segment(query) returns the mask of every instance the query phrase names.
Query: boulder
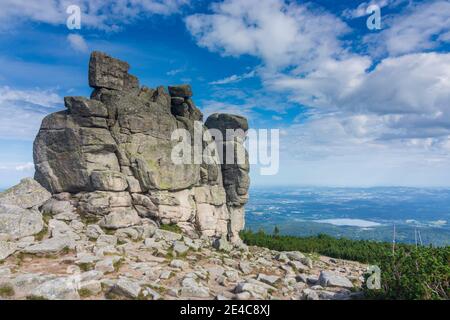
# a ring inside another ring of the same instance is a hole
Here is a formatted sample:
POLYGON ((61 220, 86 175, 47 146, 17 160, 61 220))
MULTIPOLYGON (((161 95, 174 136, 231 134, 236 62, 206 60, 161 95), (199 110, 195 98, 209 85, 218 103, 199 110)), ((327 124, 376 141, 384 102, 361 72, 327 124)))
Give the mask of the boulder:
POLYGON ((130 67, 128 63, 119 60, 111 57, 101 52, 92 52, 89 64, 89 85, 94 88, 103 88, 119 90, 127 90, 140 88, 137 78, 129 74, 128 71, 130 67))
POLYGON ((323 270, 325 271, 321 271, 318 282, 323 287, 338 287, 349 288, 353 288, 353 284, 352 283, 349 279, 344 276, 339 275, 331 271, 329 271, 323 270))
POLYGON ((31 245, 22 250, 23 253, 32 254, 42 255, 49 254, 55 254, 59 253, 64 250, 71 249, 75 248, 75 243, 73 239, 65 237, 59 237, 53 238, 46 239, 36 244, 31 245))
POLYGON ((34 207, 38 207, 51 198, 51 193, 44 188, 35 180, 31 178, 26 178, 21 180, 19 184, 8 189, 1 193, 0 194, 0 205, 11 205, 18 206, 22 208, 27 209, 34 207))
POLYGON ((193 96, 192 90, 191 86, 187 84, 182 84, 184 85, 173 86, 169 86, 168 88, 170 96, 172 97, 189 98, 193 96))
POLYGON ((76 277, 62 277, 54 279, 45 282, 39 285, 31 291, 31 296, 42 298, 49 300, 79 300, 80 298, 77 291, 78 286, 78 282, 76 277))
POLYGON ((44 225, 41 213, 36 210, 32 210, 24 209, 18 206, 12 205, 8 205, 0 204, 0 234, 6 234, 10 237, 14 239, 22 238, 24 237, 33 235, 38 233, 42 230, 44 225))
POLYGON ((140 222, 139 216, 135 210, 130 208, 118 208, 108 215, 103 218, 99 223, 100 226, 107 229, 115 229, 124 228, 139 224, 140 222))
POLYGON ((125 278, 120 278, 110 291, 114 293, 114 294, 128 298, 135 299, 138 297, 141 291, 141 288, 138 282, 134 280, 125 278))

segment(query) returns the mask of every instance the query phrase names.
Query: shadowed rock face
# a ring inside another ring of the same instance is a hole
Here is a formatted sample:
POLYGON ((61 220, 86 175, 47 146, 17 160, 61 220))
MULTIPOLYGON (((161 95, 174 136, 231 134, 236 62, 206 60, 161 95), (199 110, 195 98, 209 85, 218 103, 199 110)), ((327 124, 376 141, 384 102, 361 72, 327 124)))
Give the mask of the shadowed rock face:
MULTIPOLYGON (((164 224, 176 222, 186 233, 216 237, 226 236, 233 241, 239 241, 238 233, 244 226, 244 206, 248 198, 249 176, 248 155, 243 163, 221 165, 216 152, 216 158, 206 164, 174 164, 171 159, 172 148, 181 142, 170 140, 174 129, 185 128, 194 137, 194 121, 201 121, 204 117, 192 100, 192 90, 189 85, 171 86, 168 93, 161 87, 154 89, 139 86, 138 78, 128 73, 129 64, 99 52, 93 52, 89 64, 89 85, 94 88, 90 99, 83 97, 65 97, 66 110, 49 115, 44 119, 34 144, 35 179, 56 197, 68 197, 80 213, 101 219, 101 224, 108 228, 120 228, 138 224, 141 218, 150 218, 164 224)), ((213 114, 202 129, 213 128, 224 132, 227 128, 249 130, 246 118, 224 114, 213 114)), ((229 144, 233 151, 243 148, 244 136, 228 141, 227 137, 217 149, 229 144)), ((182 141, 192 145, 194 141, 182 141)))

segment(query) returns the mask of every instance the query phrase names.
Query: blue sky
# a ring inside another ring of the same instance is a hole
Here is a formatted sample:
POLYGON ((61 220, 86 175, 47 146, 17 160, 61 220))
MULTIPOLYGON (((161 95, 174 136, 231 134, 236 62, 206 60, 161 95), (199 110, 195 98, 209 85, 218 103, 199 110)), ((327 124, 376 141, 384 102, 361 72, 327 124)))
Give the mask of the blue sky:
POLYGON ((441 0, 429 1, 387 0, 371 1, 339 1, 229 0, 221 1, 175 0, 112 1, 60 0, 27 1, 19 0, 0 0, 0 105, 0 187, 11 186, 22 177, 33 175, 32 143, 43 117, 47 114, 64 108, 63 97, 70 95, 89 95, 91 91, 87 84, 87 64, 91 50, 100 50, 131 63, 131 73, 138 76, 142 84, 149 86, 190 83, 194 90, 194 99, 205 115, 215 112, 230 112, 245 115, 253 128, 281 129, 280 171, 276 176, 261 176, 258 170, 251 170, 254 185, 287 185, 371 186, 390 185, 417 186, 450 186, 450 2, 441 0), (81 30, 68 30, 66 9, 71 3, 81 7, 81 30), (365 11, 372 3, 381 7, 381 30, 369 30, 365 24, 369 15, 365 11))

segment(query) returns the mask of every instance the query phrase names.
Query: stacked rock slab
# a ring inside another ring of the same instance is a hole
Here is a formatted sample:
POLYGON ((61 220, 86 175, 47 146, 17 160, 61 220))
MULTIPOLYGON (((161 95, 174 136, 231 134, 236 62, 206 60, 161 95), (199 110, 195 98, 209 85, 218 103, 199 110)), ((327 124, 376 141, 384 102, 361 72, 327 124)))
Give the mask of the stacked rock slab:
MULTIPOLYGON (((243 164, 220 165, 219 152, 200 156, 206 158, 202 163, 175 164, 171 158, 172 149, 181 142, 170 139, 174 130, 183 128, 191 132, 191 141, 185 139, 180 143, 193 144, 195 127, 200 123, 200 129, 204 132, 208 129, 201 122, 203 115, 193 102, 191 86, 187 85, 169 87, 169 95, 162 86, 154 89, 139 85, 138 79, 128 73, 129 65, 100 52, 93 52, 89 64, 89 84, 93 89, 90 99, 83 97, 68 97, 64 98, 66 110, 51 114, 44 119, 34 144, 35 179, 53 194, 54 198, 72 202, 79 214, 100 219, 102 227, 115 229, 139 224, 142 218, 149 218, 163 224, 177 224, 185 232, 191 235, 204 235, 210 237, 226 237, 233 241, 239 241, 238 233, 243 227, 243 206, 247 200, 248 181, 248 160, 243 164)), ((216 115, 206 121, 213 127, 225 130, 229 125, 247 130, 246 119, 231 115, 216 115)), ((214 144, 212 138, 206 132, 203 146, 214 144)), ((234 141, 229 143, 242 144, 234 141)))

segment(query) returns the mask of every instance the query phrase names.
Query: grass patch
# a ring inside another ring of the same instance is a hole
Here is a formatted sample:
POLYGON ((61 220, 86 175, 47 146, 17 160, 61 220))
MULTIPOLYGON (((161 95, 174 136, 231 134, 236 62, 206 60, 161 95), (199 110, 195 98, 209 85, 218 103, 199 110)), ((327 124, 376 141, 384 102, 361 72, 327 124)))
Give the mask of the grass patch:
POLYGON ((35 240, 40 241, 42 241, 47 234, 48 232, 48 228, 46 224, 43 227, 43 228, 40 232, 35 235, 35 240))
POLYGON ((176 258, 176 254, 174 252, 172 248, 171 248, 169 249, 168 249, 166 254, 165 257, 166 259, 171 260, 175 258, 176 258))
POLYGON ((42 216, 43 220, 46 225, 48 225, 49 222, 52 218, 53 217, 52 214, 48 213, 43 213, 42 216))
POLYGON ((14 296, 15 293, 13 287, 11 285, 7 284, 1 284, 0 287, 0 297, 6 298, 14 296))
POLYGON ((78 290, 78 293, 81 298, 85 298, 89 297, 93 295, 93 292, 90 290, 86 288, 83 288, 78 290))
POLYGON ((169 231, 172 232, 182 234, 182 229, 176 224, 162 224, 160 227, 161 230, 169 231))
POLYGON ((124 258, 123 260, 122 258, 118 260, 113 263, 113 265, 115 272, 118 272, 123 264, 124 260, 124 258))
POLYGON ((79 267, 81 271, 86 272, 93 270, 95 266, 93 263, 81 263, 77 265, 79 266, 77 267, 79 267))

